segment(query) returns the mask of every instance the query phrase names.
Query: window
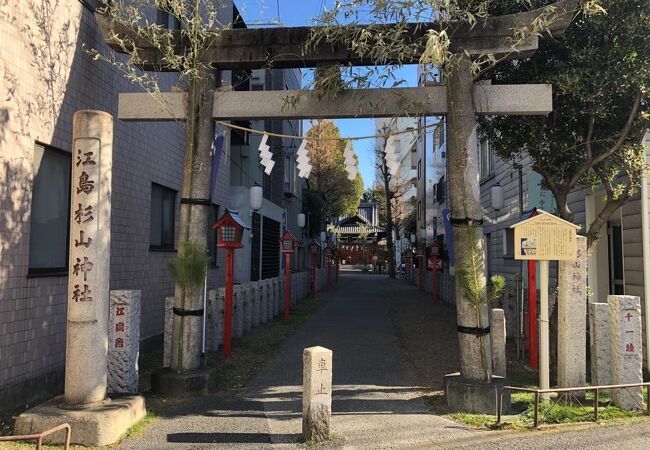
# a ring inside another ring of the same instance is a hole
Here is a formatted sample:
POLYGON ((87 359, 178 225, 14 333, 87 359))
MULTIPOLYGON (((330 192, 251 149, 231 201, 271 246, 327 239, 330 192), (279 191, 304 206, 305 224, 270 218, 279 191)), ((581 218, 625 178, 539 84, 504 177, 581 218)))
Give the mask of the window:
POLYGON ((445 200, 445 186, 446 188, 445 181, 444 177, 445 176, 441 177, 436 185, 436 189, 435 193, 436 197, 436 201, 440 204, 444 202, 445 200))
POLYGON ((514 229, 507 228, 502 229, 503 251, 502 253, 504 258, 514 258, 514 229))
POLYGON ((29 275, 43 274, 64 274, 67 270, 69 231, 70 203, 70 177, 71 155, 67 152, 43 145, 37 144, 34 153, 34 173, 32 195, 29 258, 29 275))
POLYGON ((417 206, 417 219, 420 220, 421 220, 422 216, 422 208, 421 201, 418 201, 417 206))
POLYGON ((210 207, 209 212, 207 236, 207 254, 210 260, 209 267, 213 268, 217 268, 217 232, 218 231, 211 227, 216 223, 219 218, 219 206, 213 203, 210 207))
POLYGON ((176 191, 154 183, 152 183, 151 198, 150 246, 150 250, 174 250, 175 221, 175 209, 176 191))
POLYGON ((180 23, 177 17, 168 11, 170 8, 169 1, 164 1, 159 2, 161 7, 165 9, 157 9, 157 18, 156 22, 164 28, 172 30, 176 30, 180 29, 180 23))
POLYGON ((417 167, 417 179, 419 180, 421 177, 421 160, 418 160, 417 167))
POLYGON ((480 167, 480 173, 481 179, 487 178, 492 175, 493 171, 493 154, 488 142, 489 141, 480 141, 479 145, 480 167))

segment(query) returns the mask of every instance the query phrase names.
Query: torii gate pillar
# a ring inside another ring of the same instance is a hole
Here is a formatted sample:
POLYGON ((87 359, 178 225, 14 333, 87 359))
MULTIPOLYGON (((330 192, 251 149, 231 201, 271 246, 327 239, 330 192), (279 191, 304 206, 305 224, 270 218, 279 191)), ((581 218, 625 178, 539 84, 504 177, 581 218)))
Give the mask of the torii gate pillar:
MULTIPOLYGON (((458 268, 462 271, 470 258, 470 254, 479 250, 483 255, 482 222, 483 215, 480 198, 480 180, 476 112, 473 105, 473 79, 470 68, 470 59, 460 55, 458 64, 451 69, 446 81, 448 110, 447 119, 447 153, 450 207, 453 224, 453 237, 458 268)), ((457 321, 460 350, 461 373, 446 375, 444 380, 445 392, 449 408, 454 411, 495 414, 500 388, 506 385, 505 378, 492 375, 491 347, 487 306, 470 297, 464 283, 464 278, 459 272, 455 278, 457 321)), ((486 280, 482 264, 478 271, 480 288, 485 289, 486 280)), ((504 395, 504 409, 508 409, 510 402, 509 390, 504 395)))

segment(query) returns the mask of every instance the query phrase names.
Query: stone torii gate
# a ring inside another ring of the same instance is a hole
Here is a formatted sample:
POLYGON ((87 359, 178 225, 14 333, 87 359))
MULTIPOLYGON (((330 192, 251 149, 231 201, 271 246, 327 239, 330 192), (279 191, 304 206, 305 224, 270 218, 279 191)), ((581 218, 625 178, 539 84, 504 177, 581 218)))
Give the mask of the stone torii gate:
MULTIPOLYGON (((200 160, 209 163, 209 148, 215 134, 210 119, 225 120, 275 118, 281 119, 363 117, 388 117, 398 115, 447 115, 448 143, 447 153, 451 211, 456 224, 453 234, 456 243, 467 242, 468 235, 481 245, 481 229, 470 225, 480 224, 483 215, 481 211, 476 128, 476 115, 547 114, 552 110, 551 85, 503 85, 473 84, 469 57, 462 56, 458 65, 449 71, 445 86, 389 89, 348 90, 331 99, 318 99, 315 94, 303 91, 206 92, 203 99, 204 111, 199 119, 198 151, 200 160), (287 109, 285 98, 294 96, 300 99, 287 109)), ((307 54, 303 46, 312 31, 310 27, 220 30, 216 33, 204 60, 216 69, 301 68, 327 64, 368 65, 372 62, 341 46, 333 46, 324 41, 307 54)), ((503 381, 492 377, 487 309, 484 305, 478 312, 466 297, 461 282, 457 276, 456 300, 460 347, 461 376, 446 379, 447 399, 453 409, 494 414, 498 387, 503 381), (478 340, 476 330, 485 337, 478 340)), ((533 36, 518 47, 519 52, 512 54, 512 29, 531 25, 544 11, 539 9, 517 14, 490 17, 476 27, 462 26, 452 36, 451 49, 458 54, 480 55, 488 53, 520 58, 530 55, 538 48, 538 36, 533 36)), ((158 93, 159 99, 147 93, 120 94, 118 118, 129 121, 151 121, 184 120, 188 114, 188 94, 181 92, 158 93)), ((95 14, 107 44, 117 51, 122 50, 114 35, 127 36, 134 42, 142 59, 148 62, 143 69, 161 71, 166 70, 163 57, 153 47, 127 27, 101 14, 95 14)), ((198 367, 199 346, 188 345, 199 338, 198 318, 188 315, 174 315, 174 328, 184 330, 183 348, 189 356, 171 362, 176 372, 189 371, 198 367)), ((182 202, 181 221, 197 221, 188 228, 199 242, 204 241, 207 217, 200 202, 182 202), (196 214, 188 211, 197 206, 196 214)), ((554 4, 557 18, 548 31, 554 35, 562 34, 573 16, 576 0, 560 0, 554 4)), ((424 44, 428 29, 441 29, 441 23, 413 24, 411 38, 424 44)), ((192 191, 195 196, 209 192, 205 178, 192 177, 194 186, 183 185, 182 198, 192 191)), ((460 262, 470 250, 464 245, 457 245, 457 258, 460 262)), ((416 51, 408 62, 401 59, 401 63, 418 63, 420 55, 416 51)), ((180 34, 175 34, 176 44, 182 45, 180 34)), ((191 305, 192 309, 199 310, 202 305, 191 305)), ((172 342, 173 349, 181 344, 172 342)), ((179 338, 175 331, 173 339, 179 338)))

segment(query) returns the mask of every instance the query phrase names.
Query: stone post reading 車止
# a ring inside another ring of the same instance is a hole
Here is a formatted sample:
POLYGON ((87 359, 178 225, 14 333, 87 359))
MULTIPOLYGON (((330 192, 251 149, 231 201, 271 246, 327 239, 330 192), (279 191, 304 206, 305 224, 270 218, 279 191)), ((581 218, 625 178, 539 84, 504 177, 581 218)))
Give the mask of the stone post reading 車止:
POLYGON ((116 290, 110 292, 109 341, 108 366, 108 392, 122 394, 138 392, 138 363, 140 336, 141 294, 140 290, 116 290))
MULTIPOLYGON (((607 299, 609 306, 610 338, 612 370, 612 384, 627 384, 643 382, 642 365, 643 361, 642 346, 641 311, 640 298, 636 296, 622 295, 609 295, 607 299)), ((630 410, 643 408, 642 386, 622 389, 613 389, 611 394, 613 403, 620 408, 630 410)))
POLYGON ((71 208, 69 256, 67 329, 64 398, 66 404, 75 405, 93 404, 105 400, 107 391, 108 323, 109 299, 111 195, 113 128, 112 115, 102 111, 80 110, 73 115, 73 145, 71 183, 71 208))
POLYGON ((307 441, 321 442, 329 439, 332 395, 332 351, 323 347, 316 346, 304 349, 303 356, 303 417, 302 426, 303 438, 307 441))
POLYGON ((575 261, 558 261, 558 322, 557 381, 559 387, 571 387, 584 386, 586 382, 586 336, 587 292, 587 238, 583 236, 576 236, 577 256, 575 261))

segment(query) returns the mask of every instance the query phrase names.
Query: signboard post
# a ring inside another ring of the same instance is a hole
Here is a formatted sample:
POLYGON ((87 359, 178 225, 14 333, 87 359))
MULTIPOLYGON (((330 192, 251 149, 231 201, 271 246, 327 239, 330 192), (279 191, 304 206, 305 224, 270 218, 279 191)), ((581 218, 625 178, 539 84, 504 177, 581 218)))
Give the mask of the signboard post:
POLYGON ((540 389, 549 389, 549 326, 548 305, 549 261, 553 260, 564 261, 575 261, 577 257, 577 239, 576 232, 581 227, 544 211, 537 209, 538 214, 511 226, 514 230, 515 260, 536 260, 540 262, 540 340, 539 367, 540 389))

